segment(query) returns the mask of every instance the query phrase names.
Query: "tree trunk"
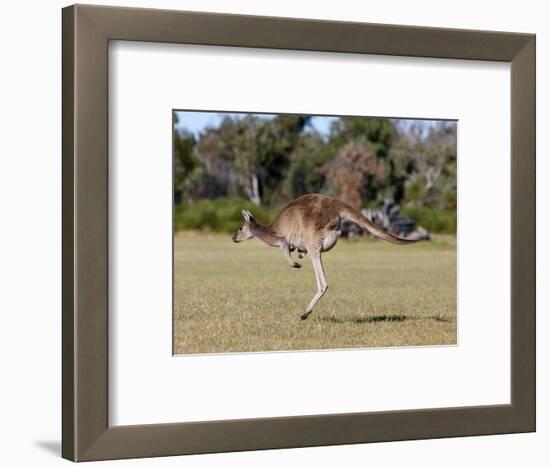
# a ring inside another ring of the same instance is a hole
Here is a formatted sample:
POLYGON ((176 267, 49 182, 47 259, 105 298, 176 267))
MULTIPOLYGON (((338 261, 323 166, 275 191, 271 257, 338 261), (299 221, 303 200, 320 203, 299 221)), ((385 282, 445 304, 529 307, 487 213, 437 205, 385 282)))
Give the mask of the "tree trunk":
POLYGON ((252 173, 251 178, 251 188, 249 194, 250 201, 255 205, 260 205, 261 203, 261 198, 259 186, 259 180, 257 175, 252 173))

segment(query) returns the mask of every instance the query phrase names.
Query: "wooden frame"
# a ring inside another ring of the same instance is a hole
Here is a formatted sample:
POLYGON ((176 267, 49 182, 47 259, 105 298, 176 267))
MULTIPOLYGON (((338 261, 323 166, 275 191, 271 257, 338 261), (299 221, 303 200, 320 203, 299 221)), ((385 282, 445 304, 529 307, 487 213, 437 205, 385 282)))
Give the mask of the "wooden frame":
POLYGON ((282 448, 535 431, 535 35, 524 34, 278 18, 78 5, 63 9, 63 121, 62 188, 63 377, 62 456, 75 461, 282 448), (108 425, 108 40, 125 40, 409 56, 502 61, 511 63, 511 320, 511 403, 506 405, 217 421, 112 427, 108 425))

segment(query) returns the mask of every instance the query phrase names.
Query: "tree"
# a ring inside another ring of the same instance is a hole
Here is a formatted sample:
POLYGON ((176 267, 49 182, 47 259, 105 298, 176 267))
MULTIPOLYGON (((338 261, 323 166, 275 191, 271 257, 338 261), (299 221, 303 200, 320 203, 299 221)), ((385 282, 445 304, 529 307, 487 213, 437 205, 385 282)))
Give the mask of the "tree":
POLYGON ((329 186, 343 201, 356 208, 360 208, 362 204, 366 184, 364 179, 368 177, 381 179, 384 175, 384 166, 377 158, 374 151, 365 143, 352 142, 342 147, 338 153, 337 157, 327 163, 323 166, 323 170, 327 177, 329 186))
POLYGON ((249 114, 243 117, 226 116, 217 126, 204 129, 196 138, 189 131, 179 130, 174 132, 174 188, 176 201, 183 199, 189 201, 226 196, 246 198, 255 204, 277 205, 306 193, 316 192, 339 196, 356 207, 380 202, 388 198, 396 202, 452 209, 456 207, 456 124, 452 122, 430 122, 360 117, 344 117, 333 120, 328 136, 322 136, 310 124, 311 117, 300 115, 279 115, 274 117, 249 114))
POLYGON ((400 133, 391 150, 390 155, 395 167, 396 178, 400 182, 403 194, 403 198, 406 202, 424 205, 436 205, 443 208, 456 208, 456 165, 457 161, 456 142, 456 126, 455 122, 439 121, 429 124, 418 122, 401 129, 400 133))
POLYGON ((303 131, 310 117, 301 115, 279 115, 270 120, 263 120, 257 132, 254 162, 255 166, 255 177, 261 196, 272 200, 281 195, 281 184, 287 175, 292 155, 297 148, 303 131))
POLYGON ((259 204, 277 194, 281 183, 286 175, 290 162, 290 156, 298 142, 309 117, 297 115, 280 115, 272 119, 263 118, 251 115, 235 119, 226 117, 218 128, 209 128, 202 134, 195 151, 196 157, 204 164, 205 170, 221 184, 229 194, 235 189, 244 193, 253 204, 259 204))
POLYGON ((383 158, 387 156, 392 143, 396 135, 396 131, 392 121, 386 118, 364 117, 341 117, 332 123, 330 131, 329 143, 338 149, 353 140, 362 139, 368 141, 372 150, 378 158, 383 158))
POLYGON ((324 190, 326 182, 326 176, 324 172, 321 168, 325 163, 332 159, 334 155, 330 148, 323 139, 317 132, 303 132, 289 157, 290 161, 285 178, 281 186, 281 201, 286 202, 299 196, 308 193, 319 193, 324 190))
POLYGON ((380 201, 385 197, 394 195, 390 187, 395 182, 392 161, 388 154, 392 144, 397 135, 395 127, 392 121, 386 118, 366 117, 341 117, 332 123, 327 144, 332 148, 334 155, 338 154, 342 147, 351 142, 357 143, 373 154, 374 158, 370 163, 377 161, 376 175, 369 172, 364 173, 362 177, 363 185, 361 189, 361 204, 370 203, 380 201))
POLYGON ((193 134, 186 130, 174 130, 174 144, 173 148, 174 158, 174 198, 176 203, 181 203, 185 188, 185 181, 198 164, 197 160, 193 157, 193 151, 196 141, 193 134))

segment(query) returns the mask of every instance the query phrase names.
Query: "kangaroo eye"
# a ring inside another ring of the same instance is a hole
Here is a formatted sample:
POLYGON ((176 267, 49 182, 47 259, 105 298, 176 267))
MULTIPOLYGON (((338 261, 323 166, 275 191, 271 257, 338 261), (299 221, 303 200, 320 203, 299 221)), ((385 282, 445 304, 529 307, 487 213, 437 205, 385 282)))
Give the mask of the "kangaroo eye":
POLYGON ((243 228, 241 227, 240 226, 239 231, 242 231, 243 228))

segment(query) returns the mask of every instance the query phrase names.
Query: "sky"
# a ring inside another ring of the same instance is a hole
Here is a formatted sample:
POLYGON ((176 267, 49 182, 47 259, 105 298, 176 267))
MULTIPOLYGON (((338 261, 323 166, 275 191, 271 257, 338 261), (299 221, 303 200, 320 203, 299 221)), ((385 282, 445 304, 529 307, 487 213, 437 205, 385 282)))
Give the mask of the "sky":
MULTIPOLYGON (((208 127, 217 127, 225 116, 238 117, 242 117, 246 113, 231 113, 209 112, 183 111, 176 111, 179 121, 176 128, 185 128, 190 131, 196 136, 203 130, 208 127)), ((313 117, 310 122, 311 126, 319 132, 323 136, 328 136, 330 125, 337 117, 313 117)), ((276 114, 252 114, 258 117, 269 119, 274 118, 276 114)))
MULTIPOLYGON (((207 127, 217 127, 225 116, 238 117, 243 117, 246 113, 232 113, 210 112, 188 111, 176 111, 179 119, 176 128, 181 129, 185 128, 197 136, 207 127)), ((316 130, 324 137, 328 137, 331 123, 338 117, 328 116, 314 116, 310 121, 311 127, 316 130)), ((258 117, 269 119, 274 118, 276 114, 252 114, 258 117)), ((432 120, 404 120, 410 122, 416 121, 423 122, 428 126, 432 124, 432 120)))

